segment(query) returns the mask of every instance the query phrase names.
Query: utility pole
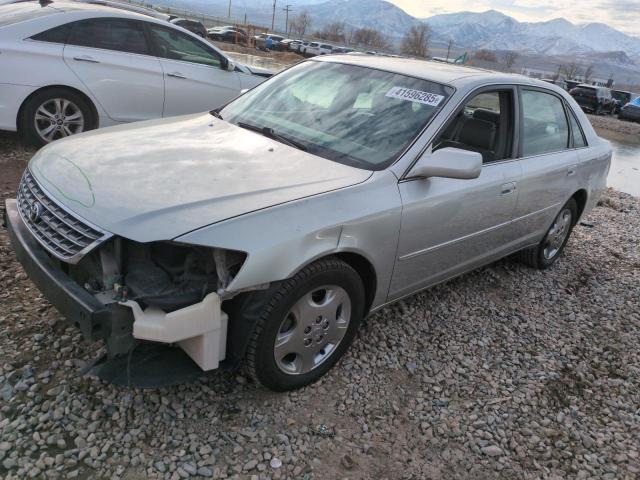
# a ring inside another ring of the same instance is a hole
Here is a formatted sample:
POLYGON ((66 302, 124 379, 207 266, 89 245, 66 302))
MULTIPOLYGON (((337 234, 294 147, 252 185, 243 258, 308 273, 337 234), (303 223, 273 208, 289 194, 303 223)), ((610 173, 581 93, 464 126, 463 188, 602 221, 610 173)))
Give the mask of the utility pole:
POLYGON ((287 3, 286 8, 285 8, 282 10, 286 12, 285 29, 285 33, 287 36, 289 35, 288 30, 288 19, 289 13, 291 9, 291 5, 287 3))
POLYGON ((229 0, 228 5, 228 18, 231 18, 231 8, 232 0, 229 0))
POLYGON ((274 31, 275 19, 276 4, 276 0, 273 0, 273 4, 272 21, 271 29, 272 33, 274 31))
POLYGON ((448 44, 448 48, 447 52, 446 61, 448 62, 450 54, 451 46, 452 48, 453 41, 454 40, 450 39, 448 44))

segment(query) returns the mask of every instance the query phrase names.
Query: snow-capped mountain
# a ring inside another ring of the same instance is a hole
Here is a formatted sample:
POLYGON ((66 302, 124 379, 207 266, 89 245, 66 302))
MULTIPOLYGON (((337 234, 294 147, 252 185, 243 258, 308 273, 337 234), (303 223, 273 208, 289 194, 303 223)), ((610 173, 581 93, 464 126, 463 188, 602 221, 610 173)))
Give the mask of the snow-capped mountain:
POLYGON ((327 24, 338 21, 344 22, 348 27, 357 28, 372 28, 377 30, 389 37, 396 40, 402 37, 411 26, 419 24, 420 21, 389 2, 381 0, 330 0, 323 3, 306 6, 306 10, 311 14, 314 23, 313 28, 318 29, 327 24))
POLYGON ((631 57, 640 57, 640 38, 630 36, 600 23, 592 23, 581 25, 575 25, 564 19, 555 19, 544 22, 522 23, 495 10, 479 13, 467 12, 439 15, 423 20, 432 27, 436 38, 443 40, 452 39, 456 44, 469 48, 483 48, 497 50, 515 50, 549 54, 564 54, 615 51, 622 51, 631 57))
MULTIPOLYGON (((538 54, 555 55, 585 54, 603 52, 623 52, 632 59, 640 60, 640 38, 625 34, 601 23, 593 23, 577 25, 560 18, 544 22, 521 22, 494 9, 480 13, 466 12, 438 15, 423 19, 417 19, 388 1, 380 0, 277 0, 275 23, 277 29, 283 29, 285 17, 282 10, 285 4, 292 4, 291 16, 306 10, 312 17, 311 31, 319 31, 327 24, 338 21, 343 22, 349 28, 374 28, 387 36, 390 40, 398 42, 411 26, 424 22, 432 26, 432 42, 446 45, 449 40, 453 40, 457 48, 473 50, 483 48, 494 50, 513 50, 538 54)), ((246 18, 249 23, 266 26, 271 23, 273 0, 232 0, 232 16, 236 18, 246 18)), ((229 0, 157 0, 157 4, 179 7, 222 17, 226 16, 229 0)))

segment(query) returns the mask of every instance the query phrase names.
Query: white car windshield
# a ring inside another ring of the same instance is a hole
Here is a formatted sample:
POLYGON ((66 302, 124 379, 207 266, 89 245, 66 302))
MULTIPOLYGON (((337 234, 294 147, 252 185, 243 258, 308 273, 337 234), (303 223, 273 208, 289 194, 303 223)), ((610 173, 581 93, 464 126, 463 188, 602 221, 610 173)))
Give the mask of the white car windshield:
POLYGON ((267 81, 243 95, 216 113, 225 120, 243 127, 258 131, 327 159, 371 170, 380 170, 391 164, 422 130, 444 104, 453 91, 451 87, 421 79, 359 66, 328 62, 308 61, 293 67, 267 81))

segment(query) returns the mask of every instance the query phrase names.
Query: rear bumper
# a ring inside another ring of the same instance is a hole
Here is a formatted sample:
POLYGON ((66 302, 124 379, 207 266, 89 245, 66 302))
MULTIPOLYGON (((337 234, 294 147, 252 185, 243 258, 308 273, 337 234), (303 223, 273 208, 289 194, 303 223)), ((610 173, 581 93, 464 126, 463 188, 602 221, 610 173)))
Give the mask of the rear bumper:
POLYGON ((20 216, 15 199, 6 199, 5 204, 5 221, 11 242, 17 257, 29 277, 44 295, 66 318, 80 329, 84 337, 89 340, 95 340, 107 338, 110 334, 113 315, 112 309, 103 304, 81 287, 61 269, 60 262, 51 258, 35 239, 25 225, 20 216))

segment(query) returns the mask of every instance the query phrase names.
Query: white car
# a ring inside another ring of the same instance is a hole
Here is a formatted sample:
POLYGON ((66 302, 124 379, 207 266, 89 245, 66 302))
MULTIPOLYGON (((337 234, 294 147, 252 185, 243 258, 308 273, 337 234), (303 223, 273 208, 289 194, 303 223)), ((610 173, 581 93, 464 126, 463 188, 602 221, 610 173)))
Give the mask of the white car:
POLYGON ((184 29, 158 18, 109 6, 69 1, 58 1, 42 6, 37 2, 23 2, 0 6, 0 130, 19 131, 30 144, 42 145, 56 139, 95 128, 129 122, 209 110, 222 105, 239 95, 242 90, 253 87, 271 75, 269 71, 236 64, 207 41, 184 29))
POLYGON ((309 56, 314 56, 331 54, 333 49, 332 45, 316 42, 311 42, 305 50, 305 54, 309 56))

